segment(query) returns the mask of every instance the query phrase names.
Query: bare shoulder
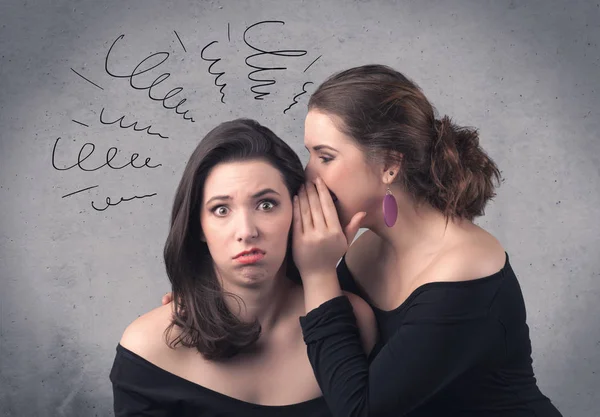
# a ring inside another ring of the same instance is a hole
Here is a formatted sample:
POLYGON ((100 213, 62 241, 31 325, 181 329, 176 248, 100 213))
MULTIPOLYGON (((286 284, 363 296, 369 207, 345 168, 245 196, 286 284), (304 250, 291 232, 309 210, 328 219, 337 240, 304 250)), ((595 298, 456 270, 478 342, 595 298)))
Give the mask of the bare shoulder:
POLYGON ((477 228, 475 232, 469 234, 467 238, 441 253, 428 269, 427 274, 431 274, 432 280, 441 281, 461 281, 478 279, 492 275, 498 272, 505 266, 506 260, 506 254, 505 250, 499 241, 492 235, 482 229, 477 228))
POLYGON ((347 251, 345 260, 351 271, 359 273, 364 267, 372 267, 372 262, 377 258, 381 245, 381 238, 370 230, 367 230, 354 240, 347 251))
POLYGON ((352 305, 353 309, 359 329, 364 350, 368 354, 370 353, 376 342, 378 337, 377 325, 375 316, 371 308, 367 302, 357 295, 349 292, 344 291, 344 295, 346 295, 352 305))
POLYGON ((172 312, 172 302, 152 310, 141 316, 132 322, 125 330, 119 343, 127 349, 152 362, 154 359, 163 355, 171 349, 166 344, 165 331, 171 322, 172 312))

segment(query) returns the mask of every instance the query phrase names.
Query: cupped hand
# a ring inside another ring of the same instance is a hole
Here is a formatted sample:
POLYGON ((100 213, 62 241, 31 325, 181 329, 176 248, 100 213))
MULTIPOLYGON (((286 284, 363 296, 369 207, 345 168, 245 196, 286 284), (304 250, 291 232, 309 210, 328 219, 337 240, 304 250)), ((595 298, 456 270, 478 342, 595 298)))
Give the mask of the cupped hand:
POLYGON ((303 280, 315 275, 335 270, 338 260, 344 255, 359 229, 361 220, 366 216, 366 212, 360 212, 354 215, 348 225, 342 229, 337 212, 329 191, 321 179, 317 178, 316 183, 308 183, 301 188, 298 194, 294 199, 293 224, 293 238, 292 243, 294 260, 303 280))

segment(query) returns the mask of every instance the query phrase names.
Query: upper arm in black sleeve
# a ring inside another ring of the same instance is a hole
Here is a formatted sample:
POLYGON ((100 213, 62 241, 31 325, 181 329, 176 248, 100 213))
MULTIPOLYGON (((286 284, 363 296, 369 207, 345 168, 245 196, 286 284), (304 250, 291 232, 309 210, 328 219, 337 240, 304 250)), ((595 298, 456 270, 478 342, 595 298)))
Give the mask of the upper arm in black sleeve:
POLYGON ((353 320, 351 307, 341 297, 328 305, 309 320, 304 320, 305 338, 310 359, 326 399, 334 416, 357 417, 370 417, 405 414, 426 401, 484 359, 498 342, 499 328, 495 321, 488 317, 487 311, 473 306, 453 305, 461 300, 446 299, 444 292, 434 292, 413 300, 401 323, 370 364, 361 352, 360 342, 352 325, 353 320))
POLYGON ((159 405, 154 398, 154 391, 152 384, 155 379, 152 375, 148 375, 147 369, 137 366, 138 365, 123 357, 123 353, 117 353, 110 375, 113 391, 113 406, 115 417, 166 417, 169 415, 167 410, 159 405))

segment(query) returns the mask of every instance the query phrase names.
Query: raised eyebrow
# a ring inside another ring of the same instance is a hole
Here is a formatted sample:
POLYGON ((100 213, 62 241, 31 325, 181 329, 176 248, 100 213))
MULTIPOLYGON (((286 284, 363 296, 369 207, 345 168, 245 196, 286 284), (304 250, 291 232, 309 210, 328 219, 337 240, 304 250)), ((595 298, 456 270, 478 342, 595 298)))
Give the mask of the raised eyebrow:
POLYGON ((266 188, 268 189, 264 189, 252 195, 252 198, 259 198, 265 195, 273 193, 279 196, 282 196, 278 192, 270 188, 266 188))
MULTIPOLYGON (((282 196, 278 192, 270 188, 268 188, 260 191, 252 195, 251 198, 256 199, 268 194, 275 194, 279 196, 282 196)), ((231 197, 227 195, 217 195, 219 196, 214 196, 209 199, 205 204, 205 205, 209 205, 211 202, 216 201, 227 201, 231 200, 231 197)))
POLYGON ((232 200, 231 199, 231 197, 227 195, 220 195, 218 196, 214 196, 209 199, 205 204, 205 205, 209 205, 211 202, 219 200, 224 201, 232 200))

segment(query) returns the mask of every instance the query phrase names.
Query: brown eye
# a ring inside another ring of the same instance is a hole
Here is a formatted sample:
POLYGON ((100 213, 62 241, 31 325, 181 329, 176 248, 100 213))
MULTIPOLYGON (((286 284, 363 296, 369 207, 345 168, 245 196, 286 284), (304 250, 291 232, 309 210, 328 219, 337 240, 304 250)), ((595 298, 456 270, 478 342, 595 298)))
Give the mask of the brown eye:
POLYGON ((212 210, 214 214, 220 217, 226 216, 229 210, 227 207, 223 206, 218 206, 212 210))
POLYGON ((267 200, 263 201, 259 204, 259 206, 260 210, 265 211, 269 211, 273 210, 274 207, 275 209, 276 204, 275 202, 267 200))

